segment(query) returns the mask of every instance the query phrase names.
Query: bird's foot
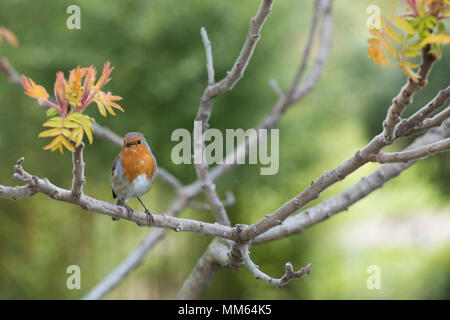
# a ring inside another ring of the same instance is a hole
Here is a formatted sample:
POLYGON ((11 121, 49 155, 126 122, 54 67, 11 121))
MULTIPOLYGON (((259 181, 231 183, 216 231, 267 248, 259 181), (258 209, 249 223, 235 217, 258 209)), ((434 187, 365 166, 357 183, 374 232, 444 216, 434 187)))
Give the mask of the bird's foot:
POLYGON ((146 212, 149 222, 149 228, 150 226, 153 222, 154 221, 153 216, 148 209, 145 209, 145 214, 146 212))
MULTIPOLYGON (((125 208, 127 212, 126 213, 128 218, 130 218, 132 215, 134 211, 132 208, 127 205, 126 204, 124 201, 119 201, 121 200, 117 201, 116 205, 125 208)), ((115 221, 121 219, 119 218, 113 217, 112 219, 115 221)))
POLYGON ((125 204, 121 205, 127 210, 127 217, 130 218, 131 218, 132 215, 134 211, 132 208, 125 204))

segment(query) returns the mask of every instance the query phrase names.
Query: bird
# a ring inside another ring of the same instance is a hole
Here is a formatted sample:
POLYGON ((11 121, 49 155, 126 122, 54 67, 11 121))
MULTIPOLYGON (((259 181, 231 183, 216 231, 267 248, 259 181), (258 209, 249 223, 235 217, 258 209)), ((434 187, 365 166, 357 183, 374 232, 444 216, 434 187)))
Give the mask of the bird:
MULTIPOLYGON (((127 208, 128 215, 132 213, 133 209, 126 205, 126 201, 131 198, 136 197, 144 208, 150 222, 153 220, 153 216, 139 197, 150 190, 157 175, 158 171, 157 162, 143 134, 138 132, 129 132, 124 135, 122 149, 113 162, 110 178, 113 199, 117 199, 116 205, 127 208)), ((118 218, 113 218, 113 220, 118 220, 118 218)))

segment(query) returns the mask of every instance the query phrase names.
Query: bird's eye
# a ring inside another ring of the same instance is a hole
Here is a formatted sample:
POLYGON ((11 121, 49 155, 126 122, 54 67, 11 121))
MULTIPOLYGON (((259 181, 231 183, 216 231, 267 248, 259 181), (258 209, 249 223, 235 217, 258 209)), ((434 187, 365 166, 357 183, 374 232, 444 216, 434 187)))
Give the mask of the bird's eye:
POLYGON ((138 139, 137 144, 141 144, 141 140, 139 140, 138 139))

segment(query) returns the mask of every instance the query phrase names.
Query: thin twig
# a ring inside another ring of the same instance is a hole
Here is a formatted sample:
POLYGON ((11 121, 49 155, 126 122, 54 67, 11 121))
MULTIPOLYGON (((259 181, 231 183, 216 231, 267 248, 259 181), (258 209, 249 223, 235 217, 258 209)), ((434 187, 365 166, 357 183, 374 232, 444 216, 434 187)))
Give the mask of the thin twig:
POLYGON ((390 153, 379 153, 371 156, 371 161, 374 162, 384 163, 401 162, 406 162, 438 154, 439 153, 450 150, 450 138, 448 138, 422 147, 407 151, 390 153))
POLYGON ((277 279, 269 276, 260 270, 258 266, 251 260, 248 248, 248 245, 244 245, 241 250, 244 260, 245 265, 249 270, 255 277, 257 279, 259 279, 271 285, 278 287, 282 287, 286 285, 290 280, 301 277, 310 273, 312 265, 311 263, 297 271, 294 271, 291 263, 287 262, 285 265, 285 273, 282 277, 277 279))
MULTIPOLYGON (((430 121, 424 119, 431 114, 436 110, 445 104, 450 97, 450 85, 447 88, 440 90, 436 97, 415 113, 413 115, 406 119, 401 120, 398 124, 395 133, 396 137, 408 136, 417 131, 417 128, 421 128, 423 121, 430 121)), ((445 115, 441 115, 441 116, 435 119, 438 126, 446 118, 445 115)), ((429 129, 429 127, 423 129, 429 129)))
POLYGON ((291 87, 291 92, 287 95, 292 96, 297 89, 301 79, 305 72, 308 64, 309 58, 313 45, 313 41, 315 37, 318 24, 319 24, 319 19, 322 13, 322 6, 324 1, 320 0, 315 0, 314 5, 313 17, 307 42, 305 47, 303 53, 300 66, 296 73, 291 87))
POLYGON ((203 42, 205 48, 206 58, 207 63, 206 63, 208 78, 208 84, 210 85, 214 85, 215 81, 214 72, 213 60, 211 43, 209 39, 205 28, 201 26, 201 34, 203 42))
MULTIPOLYGON (((190 200, 187 205, 191 208, 198 210, 211 211, 212 209, 210 204, 192 200, 190 200)), ((225 192, 225 200, 222 201, 223 205, 226 207, 233 205, 235 203, 235 199, 234 194, 230 191, 229 190, 225 192)))
POLYGON ((383 123, 383 132, 382 136, 385 143, 390 145, 395 139, 395 132, 397 124, 400 120, 400 118, 407 105, 411 104, 413 95, 420 89, 426 85, 428 81, 428 76, 431 70, 433 64, 436 60, 436 56, 429 53, 430 47, 428 44, 422 51, 422 63, 417 74, 420 76, 420 80, 416 82, 409 78, 406 83, 395 98, 392 101, 392 105, 389 107, 385 121, 383 123))

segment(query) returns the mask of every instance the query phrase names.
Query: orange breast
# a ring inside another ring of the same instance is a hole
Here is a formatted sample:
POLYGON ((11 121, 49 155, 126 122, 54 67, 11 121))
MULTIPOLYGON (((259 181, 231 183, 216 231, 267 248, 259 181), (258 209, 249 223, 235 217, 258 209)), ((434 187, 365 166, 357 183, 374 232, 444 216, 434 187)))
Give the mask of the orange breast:
POLYGON ((123 147, 121 153, 121 158, 122 166, 124 170, 124 175, 130 183, 135 179, 142 174, 146 174, 148 179, 152 178, 155 171, 155 162, 152 155, 148 149, 144 144, 131 147, 123 147))

